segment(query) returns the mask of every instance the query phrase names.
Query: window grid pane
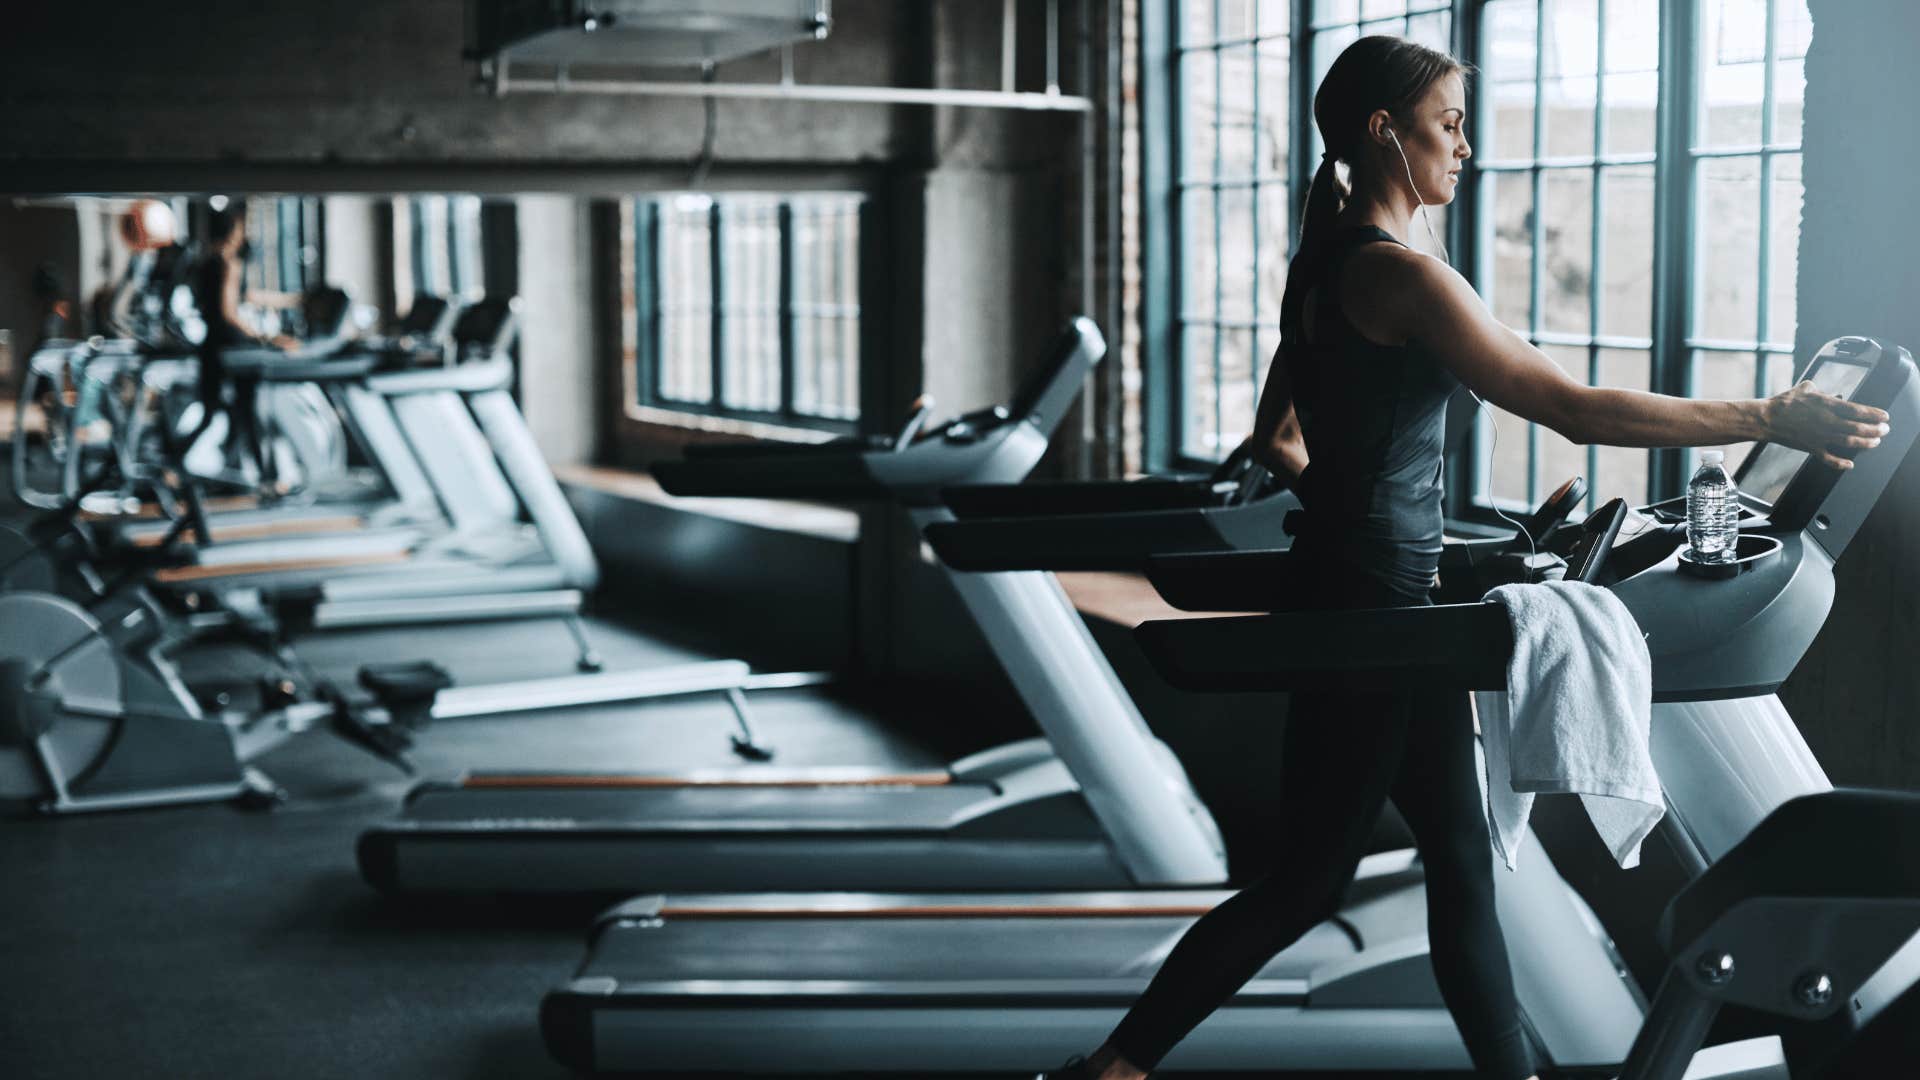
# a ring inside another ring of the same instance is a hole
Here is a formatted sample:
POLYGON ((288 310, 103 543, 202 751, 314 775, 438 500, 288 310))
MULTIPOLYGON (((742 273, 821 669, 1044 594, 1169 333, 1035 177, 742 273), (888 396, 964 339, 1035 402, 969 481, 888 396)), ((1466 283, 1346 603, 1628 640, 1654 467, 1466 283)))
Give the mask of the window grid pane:
POLYGON ((450 198, 447 242, 449 274, 448 287, 450 296, 465 299, 479 299, 485 292, 483 277, 480 222, 481 200, 477 195, 463 195, 450 198))
POLYGON ((778 202, 732 198, 720 205, 722 303, 719 312, 722 334, 722 404, 733 409, 767 412, 779 411, 782 394, 780 359, 780 274, 778 202))
POLYGON ((792 279, 795 363, 794 412, 804 416, 848 420, 858 417, 857 355, 860 312, 854 268, 857 262, 859 200, 848 198, 797 199, 792 205, 794 275, 792 279))
POLYGON ((713 398, 712 359, 713 307, 711 249, 711 200, 703 196, 682 196, 660 205, 658 236, 659 249, 658 306, 660 325, 659 352, 654 365, 655 388, 659 398, 690 404, 710 404, 713 398))

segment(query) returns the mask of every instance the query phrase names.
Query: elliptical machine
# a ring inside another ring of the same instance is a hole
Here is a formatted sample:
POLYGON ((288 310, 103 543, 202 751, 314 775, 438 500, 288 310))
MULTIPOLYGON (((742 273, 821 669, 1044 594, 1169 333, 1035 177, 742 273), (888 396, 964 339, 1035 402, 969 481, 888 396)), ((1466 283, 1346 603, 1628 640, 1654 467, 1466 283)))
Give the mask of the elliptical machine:
MULTIPOLYGON (((259 809, 284 801, 281 789, 248 763, 297 733, 322 725, 409 773, 406 734, 353 707, 344 696, 314 676, 268 625, 244 624, 222 615, 180 615, 167 611, 139 582, 148 565, 135 561, 104 580, 86 557, 65 561, 55 554, 62 546, 91 544, 86 530, 77 527, 78 499, 18 531, 0 527, 0 800, 22 800, 41 813, 58 814, 228 800, 259 809), (191 689, 171 660, 180 645, 211 636, 240 641, 268 660, 241 708, 234 705, 237 687, 191 689)), ((182 518, 151 558, 161 560, 198 514, 182 518)), ((198 507, 198 493, 189 481, 185 499, 198 507)))
MULTIPOLYGON (((17 592, 0 598, 0 798, 28 800, 39 812, 56 814, 235 799, 252 806, 270 805, 283 797, 276 786, 244 762, 298 730, 290 716, 238 728, 188 708, 151 670, 130 660, 114 643, 111 631, 75 602, 51 593, 17 592)), ((129 628, 137 609, 118 628, 129 628)))

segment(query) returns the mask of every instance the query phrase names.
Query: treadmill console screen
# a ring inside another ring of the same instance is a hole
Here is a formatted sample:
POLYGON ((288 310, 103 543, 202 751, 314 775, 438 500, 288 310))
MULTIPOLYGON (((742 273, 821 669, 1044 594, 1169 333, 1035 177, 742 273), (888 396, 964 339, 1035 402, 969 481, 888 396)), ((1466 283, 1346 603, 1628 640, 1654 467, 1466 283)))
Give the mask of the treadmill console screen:
MULTIPOLYGON (((1735 473, 1734 480, 1741 493, 1769 507, 1773 506, 1809 459, 1809 455, 1803 451, 1771 443, 1759 443, 1754 446, 1735 473)), ((1802 378, 1811 380, 1819 390, 1844 399, 1851 397, 1871 370, 1871 365, 1852 362, 1843 356, 1826 355, 1816 359, 1802 378)))
POLYGON ((449 301, 440 297, 422 293, 416 294, 407 314, 396 328, 396 336, 417 337, 430 333, 439 325, 449 305, 449 301))

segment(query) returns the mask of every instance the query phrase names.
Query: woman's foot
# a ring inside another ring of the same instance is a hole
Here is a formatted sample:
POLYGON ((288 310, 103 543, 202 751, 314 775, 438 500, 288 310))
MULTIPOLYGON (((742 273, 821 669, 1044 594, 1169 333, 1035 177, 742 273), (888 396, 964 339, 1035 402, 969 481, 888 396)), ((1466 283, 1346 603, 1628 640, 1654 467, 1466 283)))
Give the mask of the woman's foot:
POLYGON ((1147 1074, 1136 1069, 1121 1056, 1118 1051, 1107 1045, 1100 1048, 1091 1058, 1073 1057, 1056 1069, 1038 1074, 1034 1080, 1145 1080, 1147 1074))
POLYGON ((1034 1080, 1094 1080, 1094 1075, 1090 1070, 1084 1057, 1076 1056, 1057 1068, 1037 1074, 1034 1080))

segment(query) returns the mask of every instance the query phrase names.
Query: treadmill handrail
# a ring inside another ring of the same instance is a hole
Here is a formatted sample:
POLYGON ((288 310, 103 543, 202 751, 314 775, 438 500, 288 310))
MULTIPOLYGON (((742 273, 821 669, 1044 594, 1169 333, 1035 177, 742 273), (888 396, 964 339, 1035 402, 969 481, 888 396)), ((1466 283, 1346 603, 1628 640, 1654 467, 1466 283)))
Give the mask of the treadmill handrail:
POLYGON ((929 432, 901 451, 855 440, 793 447, 770 445, 759 451, 689 451, 683 460, 658 463, 652 473, 665 491, 674 495, 775 497, 825 499, 882 498, 906 505, 937 504, 940 489, 955 482, 1009 480, 1025 476, 1038 461, 1059 418, 1048 405, 1078 393, 1086 376, 1105 358, 1106 342, 1091 319, 1075 318, 1057 341, 1038 390, 1022 389, 1029 407, 981 409, 929 432))
POLYGON ((1149 478, 1117 481, 1066 481, 1001 484, 954 485, 941 492, 947 505, 963 521, 1012 517, 1120 513, 1218 506, 1235 487, 1229 483, 1222 492, 1213 481, 1202 479, 1149 478))
POLYGON ((373 374, 365 380, 369 388, 384 396, 445 391, 449 390, 470 394, 506 388, 512 380, 512 363, 507 357, 496 357, 485 360, 465 362, 451 367, 418 369, 405 371, 373 374))
POLYGON ((1213 618, 1146 621, 1136 629, 1136 639, 1165 678, 1178 688, 1200 691, 1334 689, 1360 691, 1419 687, 1468 690, 1504 690, 1514 638, 1506 609, 1497 603, 1479 602, 1412 608, 1301 611, 1213 618), (1251 642, 1257 642, 1262 661, 1256 665, 1240 660, 1251 642))
MULTIPOLYGON (((975 517, 929 525, 924 536, 940 559, 953 569, 977 572, 1006 570, 1103 571, 1138 572, 1170 553, 1218 553, 1251 535, 1285 537, 1286 520, 1299 505, 1289 492, 1277 492, 1239 505, 1226 505, 1219 500, 1180 507, 1171 506, 999 517, 975 517)), ((1202 610, 1240 610, 1239 605, 1202 610)), ((1272 610, 1256 606, 1245 610, 1272 610)))
POLYGON ((1026 386, 1012 403, 1012 422, 1029 422, 1049 439, 1082 391, 1085 376, 1102 361, 1107 351, 1107 343, 1097 324, 1087 316, 1074 316, 1060 335, 1048 367, 1040 370, 1049 372, 1037 391, 1030 393, 1026 386))

